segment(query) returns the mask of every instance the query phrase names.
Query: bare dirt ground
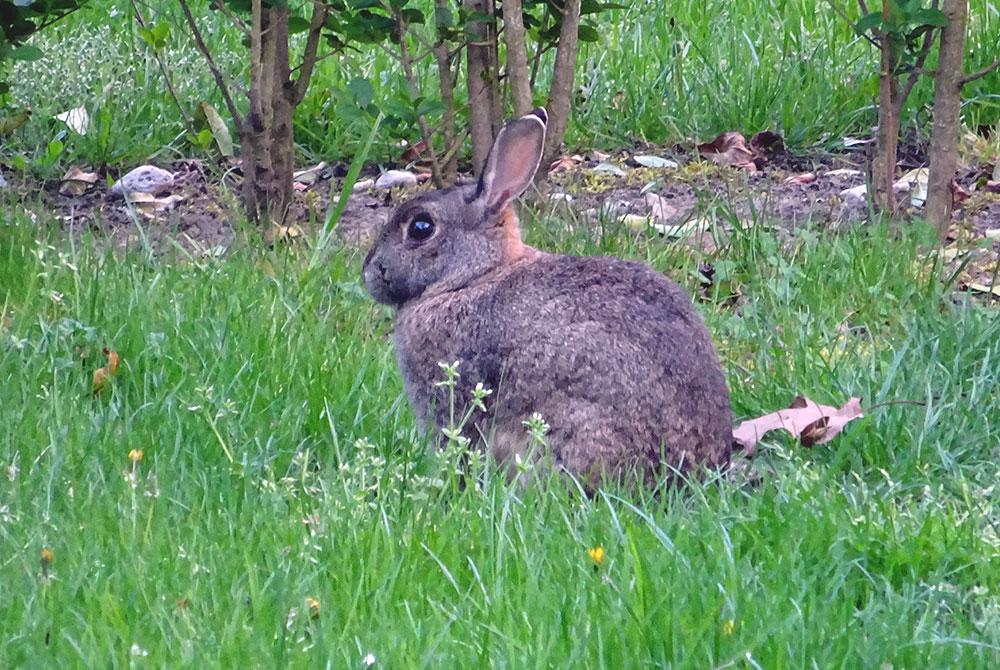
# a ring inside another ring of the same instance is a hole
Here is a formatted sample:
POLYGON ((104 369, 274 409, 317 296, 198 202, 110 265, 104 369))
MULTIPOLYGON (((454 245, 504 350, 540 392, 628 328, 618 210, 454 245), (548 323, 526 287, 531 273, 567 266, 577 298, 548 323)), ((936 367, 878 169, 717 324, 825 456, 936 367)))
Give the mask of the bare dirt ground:
MULTIPOLYGON (((839 154, 794 155, 779 144, 763 153, 756 172, 715 165, 690 148, 648 147, 635 151, 567 157, 551 175, 542 192, 531 195, 542 212, 568 208, 568 217, 583 226, 595 221, 621 221, 641 234, 697 239, 697 247, 710 253, 721 231, 765 223, 786 236, 803 226, 835 229, 867 223, 871 213, 864 197, 846 197, 844 191, 865 184, 866 148, 839 154), (671 162, 668 167, 646 167, 641 155, 671 162)), ((147 243, 157 252, 178 248, 189 254, 222 255, 235 240, 234 221, 239 221, 239 172, 192 159, 160 165, 176 174, 169 193, 180 198, 167 210, 142 212, 108 187, 109 175, 104 173, 83 195, 61 195, 59 182, 46 183, 41 190, 43 206, 57 215, 72 231, 94 230, 108 236, 117 248, 147 243)), ((997 167, 991 164, 973 164, 960 174, 956 183, 971 195, 957 205, 946 260, 956 264, 966 262, 960 285, 992 285, 1000 252, 1000 194, 985 187, 997 167)), ((365 247, 395 204, 411 194, 399 189, 379 190, 370 187, 354 190, 337 225, 337 233, 348 246, 365 247)), ((323 221, 331 191, 338 194, 347 166, 339 162, 296 185, 296 200, 284 236, 305 235, 323 221)), ((920 147, 903 145, 899 169, 901 176, 927 165, 920 147)), ((914 185, 898 191, 905 215, 919 218, 920 208, 911 203, 914 185)), ((371 167, 358 179, 370 182, 379 173, 371 167)), ((11 183, 8 189, 30 191, 25 184, 11 183)))

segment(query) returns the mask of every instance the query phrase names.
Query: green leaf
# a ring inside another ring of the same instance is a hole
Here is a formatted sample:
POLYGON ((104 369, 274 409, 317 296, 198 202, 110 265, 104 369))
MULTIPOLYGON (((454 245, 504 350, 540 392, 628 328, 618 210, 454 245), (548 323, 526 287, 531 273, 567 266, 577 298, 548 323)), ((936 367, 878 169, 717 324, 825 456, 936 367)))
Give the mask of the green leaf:
POLYGON ((372 86, 368 79, 360 77, 351 80, 346 87, 354 94, 355 100, 360 107, 367 107, 373 101, 374 95, 374 91, 372 86))
POLYGON ((438 28, 448 28, 454 26, 455 18, 454 13, 450 7, 446 5, 439 5, 435 7, 435 23, 438 28))
POLYGON ((425 20, 423 13, 420 10, 412 8, 408 8, 401 11, 401 15, 405 22, 409 24, 423 24, 425 20))
POLYGON ((880 12, 871 12, 863 17, 855 24, 854 29, 857 34, 862 35, 882 25, 882 16, 880 12))
POLYGON ((41 49, 32 45, 21 45, 13 50, 11 53, 11 58, 16 60, 27 61, 35 61, 41 59, 44 55, 41 49))
POLYGON ((214 138, 221 154, 226 157, 230 157, 234 155, 234 151, 232 139, 227 125, 213 106, 207 102, 200 103, 195 112, 195 119, 206 123, 211 132, 211 138, 214 138))
POLYGON ((931 26, 941 28, 948 26, 948 18, 942 11, 935 9, 928 8, 918 10, 910 14, 909 21, 913 26, 931 26))
POLYGON ((596 42, 600 40, 600 35, 598 31, 594 26, 587 24, 581 24, 578 29, 578 36, 580 41, 585 42, 596 42))
POLYGON ((310 27, 310 21, 301 16, 291 16, 288 20, 288 28, 289 34, 295 34, 307 31, 310 27))
POLYGON ((613 2, 601 2, 597 0, 583 0, 581 4, 581 8, 580 12, 581 16, 598 13, 605 11, 617 9, 627 9, 626 5, 613 2))

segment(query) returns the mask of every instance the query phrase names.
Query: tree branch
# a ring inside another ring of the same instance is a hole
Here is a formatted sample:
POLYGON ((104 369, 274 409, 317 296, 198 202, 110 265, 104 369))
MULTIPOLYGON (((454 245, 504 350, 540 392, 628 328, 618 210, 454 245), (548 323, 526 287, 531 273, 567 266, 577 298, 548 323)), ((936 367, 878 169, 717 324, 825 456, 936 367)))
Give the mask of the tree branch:
MULTIPOLYGON (((923 42, 917 56, 914 66, 902 88, 896 103, 896 114, 899 115, 907 99, 918 80, 921 75, 926 73, 923 69, 927 57, 935 40, 937 33, 937 29, 930 29, 924 35, 923 42)), ((940 4, 939 0, 933 0, 931 8, 937 10, 940 4)))
MULTIPOLYGON (((828 2, 837 14, 846 22, 853 27, 855 24, 845 12, 836 4, 835 0, 828 0, 828 2)), ((866 33, 862 33, 860 36, 869 42, 873 46, 876 48, 880 48, 879 42, 866 33)), ((863 0, 859 0, 859 6, 863 16, 869 13, 863 0)))
POLYGON ((999 68, 1000 68, 1000 57, 991 64, 979 70, 966 75, 961 80, 961 84, 964 85, 988 75, 999 68))
POLYGON ((296 107, 304 99, 314 67, 317 61, 317 52, 320 38, 328 13, 328 6, 324 3, 313 0, 313 12, 308 35, 302 59, 301 70, 294 84, 292 104, 296 107))
POLYGON ((199 51, 205 59, 211 71, 229 112, 237 126, 242 126, 242 118, 234 102, 221 72, 210 53, 199 30, 186 0, 178 0, 199 51))
MULTIPOLYGON (((193 135, 195 134, 192 120, 181 103, 175 89, 168 70, 159 50, 153 46, 153 55, 157 62, 169 93, 182 118, 186 130, 193 135)), ((137 21, 142 28, 148 28, 147 23, 141 13, 136 0, 131 0, 133 11, 137 21)))
POLYGON ((250 34, 250 30, 242 20, 231 12, 225 5, 224 0, 213 0, 213 5, 237 27, 244 35, 249 36, 250 34))
MULTIPOLYGON (((400 60, 404 74, 411 95, 415 100, 419 95, 419 91, 413 71, 411 57, 407 43, 407 26, 399 10, 394 10, 395 19, 399 33, 400 60)), ((433 147, 432 138, 424 115, 417 113, 417 120, 421 133, 421 138, 426 147, 431 163, 432 178, 437 188, 442 188, 444 184, 441 173, 441 165, 433 147)))

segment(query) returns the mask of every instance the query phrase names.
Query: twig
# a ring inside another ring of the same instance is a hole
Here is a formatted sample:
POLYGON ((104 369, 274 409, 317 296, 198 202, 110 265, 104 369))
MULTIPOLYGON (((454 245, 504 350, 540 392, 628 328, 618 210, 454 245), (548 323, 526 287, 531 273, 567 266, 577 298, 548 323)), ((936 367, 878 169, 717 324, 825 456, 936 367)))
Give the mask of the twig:
POLYGON ((306 44, 302 57, 301 70, 295 82, 292 103, 296 107, 304 98, 317 58, 317 52, 320 38, 327 16, 328 8, 326 4, 313 0, 313 12, 306 44))
MULTIPOLYGON (((411 57, 406 39, 407 27, 399 10, 394 10, 395 17, 399 33, 400 61, 402 65, 405 79, 411 94, 415 99, 420 95, 413 72, 411 57)), ((426 147, 431 163, 431 170, 434 183, 437 188, 442 188, 444 184, 441 173, 441 166, 433 146, 432 140, 424 114, 417 114, 417 120, 421 133, 421 138, 426 147)))
MULTIPOLYGON (((841 18, 853 27, 855 24, 845 12, 836 4, 835 0, 828 0, 828 3, 841 18)), ((879 42, 866 33, 861 33, 860 36, 869 42, 873 46, 876 48, 880 48, 879 42)), ((859 5, 863 14, 866 15, 869 13, 867 7, 863 1, 864 0, 859 0, 859 5)))
POLYGON ((179 0, 182 11, 190 28, 197 47, 206 61, 214 77, 216 84, 235 123, 238 127, 242 125, 242 118, 231 96, 222 74, 211 55, 206 45, 188 6, 187 0, 179 0))
POLYGON ((970 73, 962 78, 961 82, 962 86, 978 79, 986 76, 999 68, 1000 68, 1000 57, 991 64, 977 71, 970 73))
POLYGON ((232 13, 225 4, 223 0, 213 0, 213 5, 237 27, 244 35, 249 36, 250 34, 250 30, 246 25, 246 23, 232 13))
MULTIPOLYGON (((167 67, 161 56, 159 49, 153 46, 153 54, 158 64, 170 95, 181 116, 182 120, 187 131, 193 135, 195 133, 192 119, 191 118, 181 103, 175 89, 167 67)), ((141 13, 136 0, 131 0, 133 11, 137 21, 142 28, 148 29, 148 25, 141 13)))
MULTIPOLYGON (((938 31, 932 28, 924 34, 923 42, 917 56, 914 67, 903 86, 897 99, 895 113, 899 115, 905 102, 921 75, 926 73, 923 69, 927 57, 935 40, 934 39, 938 31)), ((939 8, 939 0, 933 0, 931 7, 934 11, 939 8)))

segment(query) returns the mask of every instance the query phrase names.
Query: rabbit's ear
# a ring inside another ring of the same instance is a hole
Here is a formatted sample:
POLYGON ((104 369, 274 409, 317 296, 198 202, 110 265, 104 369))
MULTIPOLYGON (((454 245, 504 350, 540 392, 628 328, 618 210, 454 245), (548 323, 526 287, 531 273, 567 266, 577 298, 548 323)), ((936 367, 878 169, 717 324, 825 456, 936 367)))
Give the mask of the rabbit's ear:
POLYGON ((488 211, 497 212, 521 194, 528 187, 538 168, 544 147, 547 113, 544 108, 538 107, 528 114, 506 124, 498 134, 479 180, 478 195, 484 199, 488 211))

